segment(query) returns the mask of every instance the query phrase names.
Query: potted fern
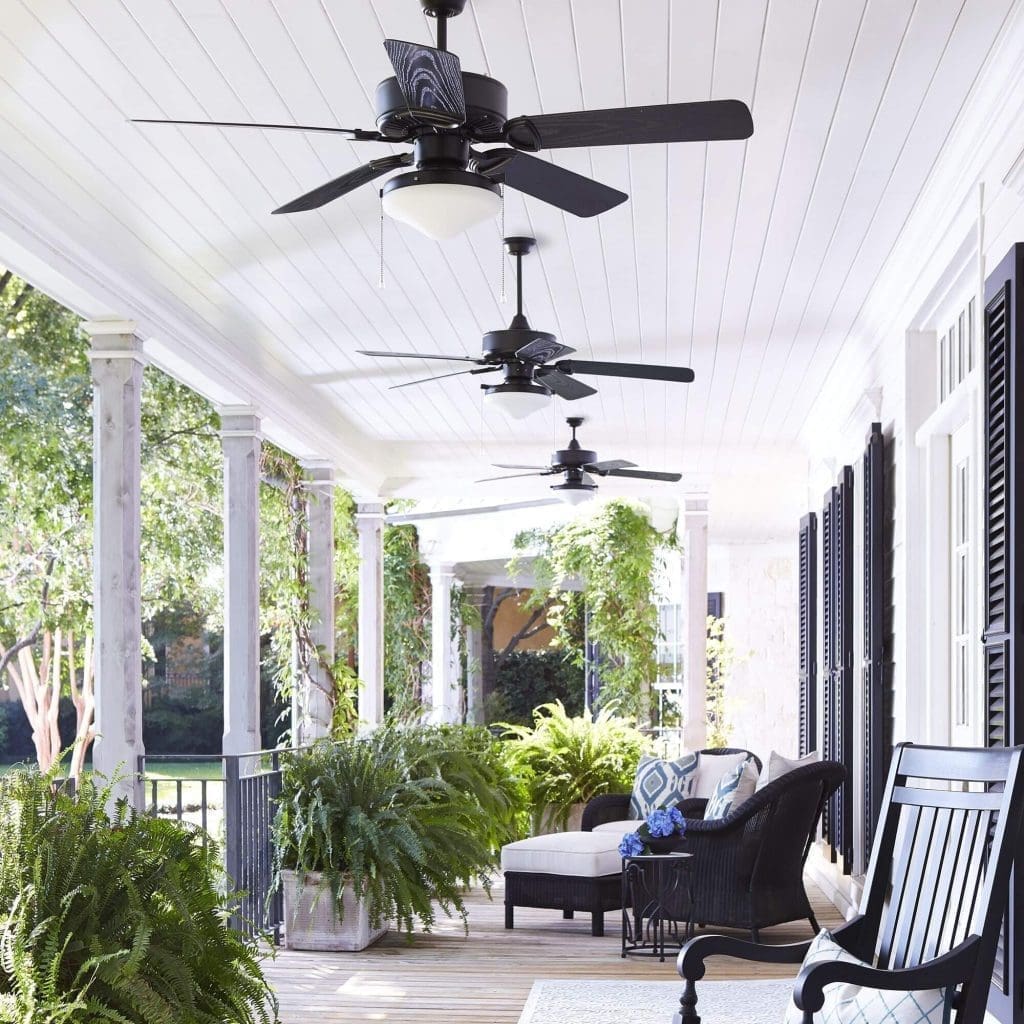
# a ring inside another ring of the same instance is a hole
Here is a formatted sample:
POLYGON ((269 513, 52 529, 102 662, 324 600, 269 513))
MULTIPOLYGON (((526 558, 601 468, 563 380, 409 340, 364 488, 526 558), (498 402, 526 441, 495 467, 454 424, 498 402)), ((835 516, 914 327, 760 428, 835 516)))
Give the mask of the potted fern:
POLYGON ((579 829, 583 808, 595 796, 630 790, 641 754, 649 748, 647 739, 626 720, 616 716, 614 706, 603 710, 594 719, 587 715, 569 717, 561 701, 541 705, 534 710, 534 728, 504 724, 505 736, 509 738, 510 754, 526 776, 533 812, 533 833, 543 834, 558 830, 579 829))
POLYGON ((381 938, 391 921, 409 936, 417 922, 427 931, 435 921, 435 906, 466 919, 462 893, 475 877, 488 886, 501 844, 517 837, 517 822, 524 799, 496 744, 483 729, 383 728, 368 736, 318 743, 308 750, 284 757, 282 790, 274 828, 277 873, 285 896, 285 944, 291 949, 358 950, 381 938))

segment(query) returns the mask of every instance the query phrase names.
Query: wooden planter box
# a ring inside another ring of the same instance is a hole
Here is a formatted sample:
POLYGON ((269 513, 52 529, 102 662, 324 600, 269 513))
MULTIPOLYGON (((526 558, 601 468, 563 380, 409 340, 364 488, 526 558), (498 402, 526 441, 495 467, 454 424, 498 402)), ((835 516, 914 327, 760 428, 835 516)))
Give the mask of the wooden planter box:
POLYGON ((300 876, 296 871, 281 871, 284 905, 285 947, 289 949, 331 951, 356 951, 364 949, 382 937, 388 930, 385 922, 378 929, 371 926, 368 910, 364 902, 357 898, 350 885, 345 885, 342 891, 342 915, 339 919, 329 885, 318 872, 300 876))

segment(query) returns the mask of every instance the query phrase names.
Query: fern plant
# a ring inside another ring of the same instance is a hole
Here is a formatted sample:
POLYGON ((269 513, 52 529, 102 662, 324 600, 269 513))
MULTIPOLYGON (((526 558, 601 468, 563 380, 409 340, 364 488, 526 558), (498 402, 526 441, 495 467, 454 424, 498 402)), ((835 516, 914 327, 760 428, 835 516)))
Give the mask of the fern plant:
POLYGON ((307 751, 284 757, 282 790, 274 827, 276 872, 322 873, 339 916, 343 915, 342 888, 349 884, 366 906, 373 927, 390 920, 409 936, 417 922, 427 931, 435 923, 435 902, 448 916, 459 915, 465 924, 464 890, 477 877, 488 888, 500 845, 514 835, 524 795, 478 731, 386 727, 366 736, 334 742, 322 741, 307 751))
POLYGON ((533 812, 533 830, 553 825, 565 829, 574 804, 585 803, 597 795, 630 790, 640 757, 649 747, 647 739, 625 719, 617 717, 614 706, 607 707, 593 719, 588 715, 569 717, 561 701, 541 705, 534 710, 534 728, 507 724, 503 726, 512 756, 527 776, 533 812))
POLYGON ((121 1024, 267 1024, 276 1019, 276 1002, 264 977, 256 949, 224 925, 225 900, 217 888, 219 872, 213 847, 203 848, 198 829, 131 813, 122 806, 110 817, 104 809, 111 794, 84 780, 75 796, 56 787, 54 775, 20 767, 0 778, 0 812, 5 826, 0 831, 0 1021, 41 1022, 112 1021, 121 1024))

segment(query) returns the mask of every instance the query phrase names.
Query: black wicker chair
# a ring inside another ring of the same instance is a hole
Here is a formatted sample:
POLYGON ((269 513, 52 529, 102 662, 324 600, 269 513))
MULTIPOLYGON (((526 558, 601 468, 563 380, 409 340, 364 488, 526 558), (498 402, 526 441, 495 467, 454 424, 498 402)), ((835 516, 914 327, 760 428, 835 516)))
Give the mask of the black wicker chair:
MULTIPOLYGON (((631 793, 609 794, 592 798, 585 807, 582 816, 581 831, 592 831, 596 826, 610 822, 625 820, 629 818, 631 793)), ((762 766, 760 759, 752 752, 738 748, 711 748, 698 751, 701 758, 728 755, 744 754, 753 759, 759 772, 762 766)), ((691 798, 680 803, 680 809, 687 818, 701 818, 706 800, 691 798)))
MULTIPOLYGON (((824 761, 798 767, 768 784, 722 819, 694 820, 688 816, 685 850, 694 855, 692 874, 696 921, 701 925, 747 929, 756 943, 760 928, 806 918, 816 934, 818 928, 803 882, 803 869, 826 800, 845 782, 846 769, 836 762, 824 761)), ((689 918, 689 907, 679 907, 676 916, 680 920, 689 918)), ((691 801, 703 812, 705 801, 691 801)))
MULTIPOLYGON (((851 954, 873 966, 837 961, 817 962, 803 969, 796 980, 793 997, 807 1024, 824 1005, 824 986, 839 983, 899 992, 955 986, 954 1024, 983 1024, 1024 804, 1024 766, 1021 747, 983 750, 904 746, 895 748, 858 917, 834 931, 834 939, 851 954), (980 784, 982 791, 962 791, 968 783, 980 784), (953 784, 951 788, 931 788, 936 781, 953 784)), ((690 940, 679 954, 678 969, 686 984, 673 1024, 700 1024, 695 982, 704 977, 707 957, 730 956, 749 961, 801 964, 810 944, 762 945, 727 936, 707 935, 690 940)))

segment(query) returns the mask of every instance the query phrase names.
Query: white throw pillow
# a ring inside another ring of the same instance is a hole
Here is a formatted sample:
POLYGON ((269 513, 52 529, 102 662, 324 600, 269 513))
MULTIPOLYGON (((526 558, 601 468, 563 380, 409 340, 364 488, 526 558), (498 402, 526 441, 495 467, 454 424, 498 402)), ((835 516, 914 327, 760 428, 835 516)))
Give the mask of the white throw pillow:
MULTIPOLYGON (((881 990, 837 983, 825 986, 823 1007, 815 1016, 815 1024, 948 1024, 954 987, 910 992, 881 990)), ((840 947, 828 930, 822 930, 812 942, 803 962, 803 966, 824 961, 840 961, 857 964, 865 963, 840 947)), ((803 1014, 791 999, 785 1018, 785 1024, 802 1024, 803 1014)))
POLYGON ((664 806, 672 806, 691 796, 692 784, 698 764, 698 755, 694 753, 685 753, 674 761, 667 761, 651 756, 642 756, 637 769, 630 804, 630 815, 633 820, 646 818, 652 811, 664 806))
POLYGON ((733 809, 737 809, 754 794, 758 777, 756 765, 753 759, 748 758, 730 771, 723 775, 708 802, 704 814, 704 820, 720 819, 727 816, 733 809))
POLYGON ((817 751, 813 751, 800 758, 792 759, 782 756, 772 749, 768 761, 761 771, 756 787, 758 791, 770 782, 774 781, 796 768, 806 765, 821 762, 821 754, 817 751))
POLYGON ((749 756, 745 751, 734 754, 705 754, 700 756, 692 792, 693 797, 704 799, 710 799, 722 777, 747 760, 749 756))

